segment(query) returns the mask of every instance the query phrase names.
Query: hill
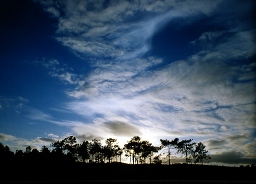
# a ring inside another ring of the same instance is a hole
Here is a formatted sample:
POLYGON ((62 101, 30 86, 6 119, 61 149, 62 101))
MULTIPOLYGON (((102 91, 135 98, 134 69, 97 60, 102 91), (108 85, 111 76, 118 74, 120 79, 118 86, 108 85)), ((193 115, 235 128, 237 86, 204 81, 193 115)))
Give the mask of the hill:
POLYGON ((1 182, 7 181, 12 182, 26 181, 27 182, 45 182, 50 181, 55 182, 59 181, 72 182, 79 182, 83 181, 87 183, 90 182, 96 182, 135 181, 146 181, 157 182, 161 181, 184 182, 198 181, 205 182, 205 181, 218 182, 222 181, 229 182, 250 182, 252 183, 256 181, 255 176, 256 167, 245 167, 241 168, 237 167, 212 166, 202 165, 189 165, 185 164, 163 165, 148 165, 150 164, 135 165, 119 163, 103 164, 90 163, 90 164, 71 162, 58 162, 54 163, 32 162, 14 162, 2 165, 3 170, 2 171, 1 182))

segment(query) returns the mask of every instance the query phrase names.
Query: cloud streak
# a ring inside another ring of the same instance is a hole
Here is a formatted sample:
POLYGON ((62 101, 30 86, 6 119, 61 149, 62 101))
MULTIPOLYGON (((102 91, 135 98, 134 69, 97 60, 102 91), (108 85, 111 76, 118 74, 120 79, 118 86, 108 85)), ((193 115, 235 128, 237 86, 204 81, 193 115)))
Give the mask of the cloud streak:
MULTIPOLYGON (((89 62, 91 68, 90 73, 80 74, 61 65, 59 61, 53 59, 42 65, 49 70, 49 74, 72 86, 66 93, 72 100, 66 103, 62 110, 72 112, 85 120, 79 121, 56 120, 44 114, 35 111, 37 120, 41 119, 59 125, 72 127, 73 132, 86 139, 96 137, 101 139, 114 136, 123 140, 137 134, 159 145, 159 139, 179 137, 205 141, 207 145, 215 151, 211 152, 216 156, 215 161, 224 161, 229 155, 234 156, 237 160, 225 161, 239 163, 243 156, 253 157, 256 151, 248 147, 253 143, 249 136, 255 128, 256 113, 255 82, 256 63, 250 59, 255 56, 255 45, 253 41, 254 29, 239 19, 239 24, 228 16, 219 13, 220 7, 228 5, 223 1, 164 1, 140 1, 133 4, 128 1, 109 2, 101 1, 47 1, 42 3, 46 11, 56 18, 58 23, 55 39, 83 58, 85 62, 89 62), (184 28, 199 20, 199 16, 212 20, 206 23, 222 28, 205 30, 193 40, 188 40, 188 44, 196 50, 188 56, 176 61, 165 59, 153 54, 152 39, 160 31, 177 20, 181 22, 178 29, 184 28), (243 155, 233 147, 242 146, 245 151, 243 155), (231 22, 234 27, 227 27, 226 22, 231 22), (218 147, 224 146, 228 153, 218 147)), ((243 11, 247 11, 246 7, 243 11)))
POLYGON ((133 3, 128 1, 113 2, 97 1, 92 2, 88 1, 84 2, 74 1, 57 1, 55 4, 52 0, 47 2, 41 2, 44 6, 46 11, 50 13, 58 19, 59 21, 57 34, 59 35, 57 38, 61 43, 82 55, 86 53, 94 56, 92 57, 100 57, 105 56, 114 58, 118 58, 122 60, 132 59, 141 56, 151 49, 150 40, 153 34, 159 30, 164 25, 175 18, 193 16, 200 14, 208 15, 217 7, 220 1, 208 2, 206 7, 204 1, 198 1, 195 3, 175 1, 142 1, 133 3), (133 16, 138 15, 140 17, 133 21, 133 16), (141 12, 144 12, 147 16, 142 16, 141 12))

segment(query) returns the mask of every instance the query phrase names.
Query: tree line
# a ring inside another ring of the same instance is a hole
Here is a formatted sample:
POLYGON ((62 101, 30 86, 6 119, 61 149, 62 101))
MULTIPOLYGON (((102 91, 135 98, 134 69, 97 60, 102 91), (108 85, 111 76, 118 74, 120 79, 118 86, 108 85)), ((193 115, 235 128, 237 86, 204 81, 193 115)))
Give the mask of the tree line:
POLYGON ((130 163, 135 164, 143 164, 147 163, 152 164, 162 164, 163 160, 159 152, 167 149, 168 164, 171 165, 171 149, 174 149, 176 153, 180 154, 184 157, 187 164, 192 163, 196 164, 199 163, 203 164, 203 161, 212 158, 207 153, 206 146, 200 142, 199 143, 193 142, 193 139, 183 140, 176 138, 172 140, 167 140, 160 139, 161 145, 157 146, 152 145, 149 141, 143 140, 138 136, 132 137, 122 148, 118 144, 117 139, 109 138, 105 140, 105 145, 103 145, 101 141, 97 139, 93 139, 92 141, 84 141, 79 144, 75 136, 70 136, 52 143, 50 150, 46 145, 42 146, 40 151, 35 148, 32 149, 31 146, 27 146, 25 152, 17 149, 14 154, 7 145, 5 146, 0 142, 0 159, 6 161, 16 160, 17 161, 21 160, 38 161, 63 161, 93 163, 102 163, 121 162, 122 155, 130 159, 130 163))

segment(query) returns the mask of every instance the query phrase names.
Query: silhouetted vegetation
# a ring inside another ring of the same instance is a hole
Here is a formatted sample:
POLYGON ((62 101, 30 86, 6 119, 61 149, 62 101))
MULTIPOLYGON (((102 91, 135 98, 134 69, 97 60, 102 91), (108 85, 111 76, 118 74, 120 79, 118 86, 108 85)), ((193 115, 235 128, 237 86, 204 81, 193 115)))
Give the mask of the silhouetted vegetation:
POLYGON ((168 140, 164 140, 160 139, 161 147, 154 146, 149 141, 143 140, 138 136, 132 137, 121 149, 116 139, 111 138, 105 139, 105 145, 102 145, 101 141, 96 139, 89 141, 83 141, 80 145, 74 136, 70 136, 52 143, 49 148, 45 145, 39 150, 30 146, 26 147, 25 152, 17 149, 14 154, 7 145, 0 144, 0 160, 2 171, 1 181, 41 181, 56 180, 60 181, 89 180, 230 180, 255 181, 252 173, 256 171, 255 167, 228 167, 203 165, 204 160, 210 159, 208 152, 202 142, 196 143, 191 139, 178 141, 180 139, 168 140), (175 153, 183 154, 185 163, 181 164, 171 164, 171 149, 175 150, 175 153), (168 164, 164 164, 160 154, 157 153, 164 150, 167 147, 168 164), (130 160, 130 164, 120 162, 123 153, 130 160))
POLYGON ((149 158, 151 164, 151 158, 153 155, 153 153, 158 152, 158 151, 160 148, 153 146, 152 143, 147 142, 149 141, 142 141, 140 137, 138 136, 134 136, 128 143, 124 145, 124 150, 126 154, 125 155, 131 159, 133 164, 136 163, 146 163, 146 158, 150 157, 149 158))

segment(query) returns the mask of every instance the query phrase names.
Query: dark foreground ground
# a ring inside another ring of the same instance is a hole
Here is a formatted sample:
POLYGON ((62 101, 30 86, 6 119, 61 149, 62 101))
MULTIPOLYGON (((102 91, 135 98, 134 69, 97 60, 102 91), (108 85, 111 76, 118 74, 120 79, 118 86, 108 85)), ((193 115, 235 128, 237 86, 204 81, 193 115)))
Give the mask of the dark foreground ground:
POLYGON ((15 163, 1 164, 0 183, 56 183, 128 183, 132 182, 137 183, 256 183, 256 167, 246 167, 242 168, 234 167, 212 166, 196 165, 187 165, 183 164, 173 165, 133 165, 116 163, 108 164, 95 164, 73 163, 54 163, 21 162, 19 163, 15 163))

